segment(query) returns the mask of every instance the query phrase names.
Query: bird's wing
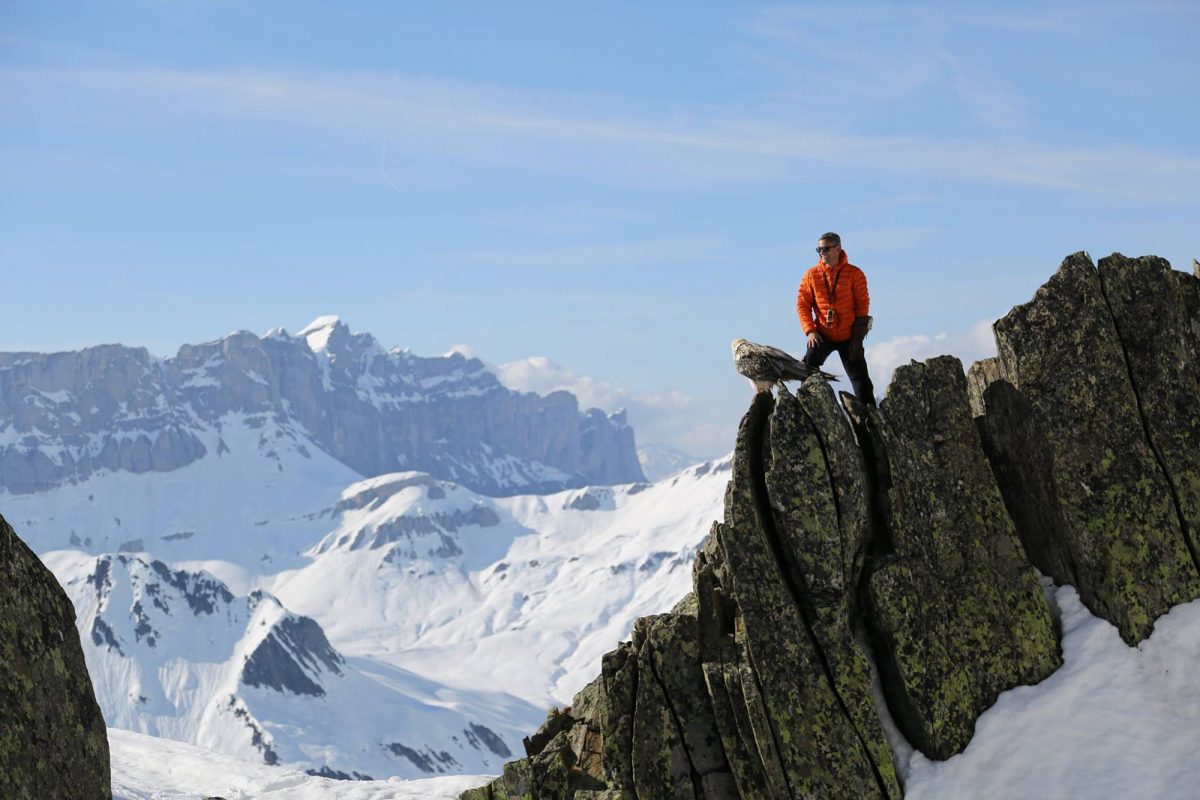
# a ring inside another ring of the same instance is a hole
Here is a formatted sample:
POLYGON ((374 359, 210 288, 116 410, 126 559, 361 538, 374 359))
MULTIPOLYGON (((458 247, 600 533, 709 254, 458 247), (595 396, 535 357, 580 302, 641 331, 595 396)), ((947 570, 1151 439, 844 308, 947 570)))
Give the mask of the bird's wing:
POLYGON ((790 354, 778 348, 767 345, 757 344, 753 346, 758 349, 761 354, 777 360, 782 364, 793 365, 802 363, 790 354))

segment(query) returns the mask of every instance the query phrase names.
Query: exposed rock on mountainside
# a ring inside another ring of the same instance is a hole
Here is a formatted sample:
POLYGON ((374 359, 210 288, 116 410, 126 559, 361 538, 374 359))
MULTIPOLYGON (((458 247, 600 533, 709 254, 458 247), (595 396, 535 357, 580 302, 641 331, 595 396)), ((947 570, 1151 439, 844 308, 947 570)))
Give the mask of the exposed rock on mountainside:
POLYGON ((183 346, 174 358, 154 359, 145 349, 108 345, 55 354, 0 353, 0 489, 27 493, 86 478, 97 470, 140 472, 169 471, 223 452, 222 427, 236 420, 255 428, 271 419, 292 448, 319 447, 364 476, 417 469, 491 495, 552 491, 570 487, 643 481, 632 430, 621 412, 610 416, 594 408, 582 413, 573 395, 559 391, 544 397, 507 390, 481 362, 459 354, 425 359, 402 350, 385 351, 369 334, 352 334, 345 324, 332 317, 319 319, 294 337, 279 329, 261 338, 243 330, 211 343, 183 346))
POLYGON ((0 721, 0 796, 7 798, 111 797, 109 755, 105 724, 92 689, 75 623, 74 609, 56 580, 0 516, 0 721))
POLYGON ((639 620, 631 640, 605 656, 600 676, 526 742, 527 758, 508 764, 502 777, 462 798, 899 798, 902 794, 881 718, 891 719, 909 742, 932 758, 948 758, 967 746, 979 716, 1007 688, 1043 680, 1061 664, 1057 625, 1030 560, 1057 581, 1075 584, 1088 604, 1136 644, 1171 605, 1200 597, 1195 555, 1200 519, 1200 278, 1174 272, 1160 259, 1104 258, 1098 270, 1078 253, 1027 303, 996 324, 1000 357, 972 367, 968 379, 957 360, 946 356, 900 368, 877 411, 843 395, 850 427, 825 383, 813 378, 796 393, 759 394, 741 424, 722 523, 715 523, 694 564, 694 591, 669 614, 639 620), (882 699, 872 692, 872 658, 882 681, 882 699))
POLYGON ((1085 253, 1072 254, 1029 303, 1016 307, 995 325, 999 354, 995 363, 976 368, 977 406, 987 449, 1009 509, 1034 564, 1059 583, 1073 584, 1090 610, 1117 626, 1126 642, 1135 644, 1149 635, 1155 620, 1173 605, 1200 596, 1198 533, 1200 524, 1200 335, 1197 331, 1197 278, 1171 270, 1163 259, 1108 257, 1096 268, 1085 253))

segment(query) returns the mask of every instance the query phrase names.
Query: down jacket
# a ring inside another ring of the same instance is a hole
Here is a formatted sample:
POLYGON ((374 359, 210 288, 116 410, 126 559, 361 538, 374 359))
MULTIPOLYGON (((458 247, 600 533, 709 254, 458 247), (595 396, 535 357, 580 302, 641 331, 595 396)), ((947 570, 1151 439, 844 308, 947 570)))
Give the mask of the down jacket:
POLYGON ((855 318, 869 315, 869 297, 865 275, 862 270, 848 262, 847 253, 843 250, 837 265, 831 269, 820 263, 806 271, 800 285, 797 298, 797 312, 806 335, 816 331, 827 340, 833 342, 842 342, 850 339, 855 318), (827 323, 827 312, 831 308, 836 312, 832 324, 827 323))

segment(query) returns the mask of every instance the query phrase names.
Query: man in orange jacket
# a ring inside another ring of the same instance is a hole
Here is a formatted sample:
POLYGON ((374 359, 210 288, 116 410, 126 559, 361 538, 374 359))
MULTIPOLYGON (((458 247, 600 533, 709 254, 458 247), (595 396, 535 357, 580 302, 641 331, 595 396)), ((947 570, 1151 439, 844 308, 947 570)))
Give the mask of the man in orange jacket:
POLYGON ((866 277, 859 268, 849 263, 838 233, 828 232, 821 236, 816 248, 820 261, 803 275, 797 298, 797 311, 807 339, 808 350, 802 361, 811 368, 819 368, 834 350, 838 352, 858 400, 869 405, 875 405, 873 385, 868 374, 863 341, 870 327, 869 300, 866 277))

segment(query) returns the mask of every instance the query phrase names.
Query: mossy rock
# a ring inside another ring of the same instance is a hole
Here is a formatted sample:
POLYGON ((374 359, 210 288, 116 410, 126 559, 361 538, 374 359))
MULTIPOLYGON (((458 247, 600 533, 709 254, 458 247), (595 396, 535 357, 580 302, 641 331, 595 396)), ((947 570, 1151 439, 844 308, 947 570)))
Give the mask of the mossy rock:
POLYGON ((0 516, 0 719, 0 797, 13 800, 78 797, 111 798, 110 762, 106 726, 94 694, 76 627, 74 607, 51 573, 0 516))

